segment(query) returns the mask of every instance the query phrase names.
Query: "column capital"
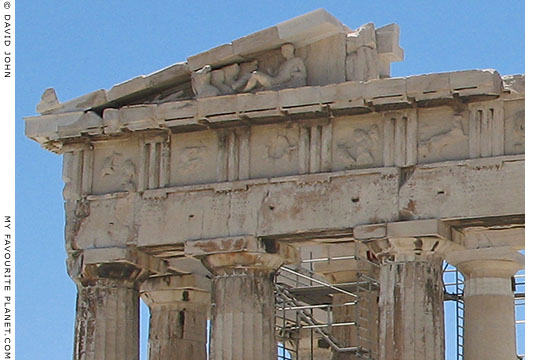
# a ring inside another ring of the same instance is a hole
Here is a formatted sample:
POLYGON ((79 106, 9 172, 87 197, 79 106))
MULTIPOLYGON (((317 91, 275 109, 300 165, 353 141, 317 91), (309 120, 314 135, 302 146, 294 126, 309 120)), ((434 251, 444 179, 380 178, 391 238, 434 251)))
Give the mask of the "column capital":
POLYGON ((375 254, 379 258, 384 261, 413 261, 424 260, 432 258, 442 259, 446 253, 455 250, 462 249, 461 245, 451 241, 452 237, 450 227, 441 221, 436 220, 421 220, 357 226, 354 230, 354 235, 355 239, 362 240, 375 254))
POLYGON ((518 271, 524 268, 524 255, 510 247, 501 247, 497 248, 484 248, 455 251, 448 254, 446 259, 448 263, 457 267, 463 273, 470 278, 510 278, 518 271))
POLYGON ((213 273, 217 275, 243 269, 257 270, 267 272, 271 272, 276 270, 282 265, 286 263, 292 263, 298 261, 298 255, 295 248, 287 244, 281 244, 275 241, 270 241, 266 242, 261 239, 254 236, 240 236, 236 237, 232 237, 192 241, 186 242, 185 249, 185 254, 189 256, 193 256, 201 259, 202 263, 213 273))
POLYGON ((123 280, 128 284, 139 284, 147 278, 151 273, 164 273, 167 269, 166 262, 141 252, 134 248, 110 247, 112 248, 86 249, 70 255, 66 260, 68 272, 70 276, 77 284, 86 285, 94 283, 98 280, 110 279, 111 280, 123 280))
POLYGON ((155 276, 148 279, 141 285, 140 292, 141 297, 146 304, 150 307, 157 305, 173 305, 185 308, 189 307, 202 309, 209 306, 210 302, 210 294, 211 280, 201 275, 189 274, 175 274, 173 275, 155 276))

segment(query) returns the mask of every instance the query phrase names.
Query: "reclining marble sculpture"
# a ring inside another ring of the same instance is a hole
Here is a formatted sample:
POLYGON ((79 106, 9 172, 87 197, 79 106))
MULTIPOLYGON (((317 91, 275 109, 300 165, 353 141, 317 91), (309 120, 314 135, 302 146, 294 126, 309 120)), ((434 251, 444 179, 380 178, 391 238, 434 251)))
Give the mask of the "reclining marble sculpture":
POLYGON ((237 93, 264 90, 275 90, 305 86, 307 75, 306 67, 302 58, 295 56, 295 47, 291 44, 285 44, 281 46, 281 54, 285 59, 274 72, 270 67, 266 72, 258 70, 258 61, 256 60, 239 65, 236 63, 220 69, 212 70, 211 65, 206 65, 201 69, 192 73, 192 84, 194 93, 196 98, 201 98, 220 95, 227 95, 237 93), (250 70, 249 72, 241 71, 241 67, 250 70))
POLYGON ((253 90, 259 85, 264 89, 277 89, 298 87, 305 86, 307 74, 305 64, 301 58, 295 56, 295 50, 293 45, 289 44, 286 44, 281 47, 281 52, 286 61, 281 64, 275 76, 270 75, 260 71, 254 71, 252 74, 243 91, 247 92, 253 90))

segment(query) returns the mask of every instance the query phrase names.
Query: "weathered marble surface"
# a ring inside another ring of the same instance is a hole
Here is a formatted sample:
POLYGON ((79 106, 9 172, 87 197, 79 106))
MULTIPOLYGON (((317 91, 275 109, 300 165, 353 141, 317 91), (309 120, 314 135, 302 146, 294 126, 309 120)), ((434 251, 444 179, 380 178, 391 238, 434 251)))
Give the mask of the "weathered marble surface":
MULTIPOLYGON (((377 278, 378 270, 357 268, 359 258, 381 263, 379 287, 363 299, 367 316, 356 338, 342 328, 330 331, 343 346, 361 345, 383 359, 406 358, 443 359, 441 261, 457 257, 467 277, 466 296, 477 312, 466 317, 474 334, 483 315, 480 304, 505 307, 500 334, 514 334, 507 285, 512 274, 477 273, 486 264, 502 264, 496 254, 504 249, 513 253, 524 248, 524 205, 525 91, 523 75, 500 76, 495 70, 473 70, 390 78, 390 62, 404 60, 396 23, 377 28, 371 22, 353 31, 321 9, 187 58, 163 70, 60 103, 53 88, 45 91, 36 109, 41 115, 26 118, 26 135, 47 149, 62 155, 66 222, 65 238, 69 272, 79 289, 74 359, 137 359, 138 295, 147 301, 153 314, 149 357, 169 360, 181 353, 190 358, 205 358, 206 301, 187 301, 207 299, 213 274, 211 315, 215 325, 210 359, 275 358, 273 276, 282 263, 299 265, 300 259, 353 254, 358 258, 317 264, 315 271, 333 283, 356 280, 361 272, 377 278), (495 251, 489 256, 480 256, 478 251, 495 251), (379 341, 373 338, 379 323, 379 341), (373 309, 379 295, 379 312, 373 309)), ((465 350, 474 357, 491 356, 489 342, 465 350)), ((333 315, 337 321, 351 321, 353 312, 336 307, 333 315)), ((351 358, 351 354, 334 350, 335 358, 351 358)), ((340 304, 348 300, 336 295, 328 303, 340 304)), ((305 339, 298 342, 299 354, 306 354, 305 339)), ((504 357, 513 354, 512 343, 508 341, 504 357)), ((329 357, 331 350, 320 348, 317 354, 329 357)))

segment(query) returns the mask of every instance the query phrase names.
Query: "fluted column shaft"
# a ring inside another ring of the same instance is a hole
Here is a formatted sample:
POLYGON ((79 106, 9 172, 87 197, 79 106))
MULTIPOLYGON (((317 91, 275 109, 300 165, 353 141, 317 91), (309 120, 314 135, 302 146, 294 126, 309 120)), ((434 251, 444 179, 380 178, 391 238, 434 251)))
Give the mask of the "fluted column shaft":
POLYGON ((277 356, 276 351, 274 304, 272 277, 269 271, 265 271, 249 269, 236 269, 216 276, 212 285, 212 325, 210 359, 215 360, 233 360, 240 359, 275 360, 277 356))
POLYGON ((270 240, 265 241, 252 235, 186 242, 185 254, 200 258, 204 266, 213 274, 212 287, 210 360, 275 360, 277 356, 275 332, 275 315, 273 281, 276 270, 287 261, 298 261, 297 252, 293 247, 270 240))
MULTIPOLYGON (((444 287, 442 279, 442 261, 447 251, 456 246, 441 236, 428 236, 387 238, 368 242, 369 246, 381 261, 379 279, 379 360, 443 360, 445 355, 444 328, 444 287)), ((415 230, 421 233, 434 233, 433 229, 419 226, 415 230)), ((409 225, 405 224, 406 228, 402 232, 413 233, 409 225)), ((397 233, 396 229, 391 230, 397 233)))
POLYGON ((486 359, 495 360, 516 359, 515 316, 514 295, 512 290, 511 277, 524 266, 524 256, 511 248, 466 250, 460 254, 453 254, 451 260, 465 276, 464 309, 464 360, 486 359))
POLYGON ((175 359, 196 360, 206 360, 206 311, 201 311, 192 307, 187 307, 182 304, 158 304, 150 307, 151 317, 148 344, 148 360, 171 360, 175 359))
POLYGON ((210 360, 275 360, 277 356, 275 333, 275 304, 273 288, 273 279, 275 272, 283 263, 283 258, 276 254, 242 252, 208 255, 203 258, 203 263, 214 275, 212 283, 212 291, 210 360))
POLYGON ((77 284, 78 290, 74 350, 74 360, 139 360, 139 289, 141 270, 127 264, 103 264, 95 267, 96 272, 91 276, 82 277, 77 284))
POLYGON ((483 359, 498 360, 515 359, 516 353, 514 298, 510 278, 472 278, 465 281, 465 295, 464 299, 465 307, 464 330, 464 359, 483 359))
POLYGON ((411 261, 389 261, 382 264, 380 274, 380 293, 379 306, 380 310, 379 355, 381 360, 402 360, 409 359, 444 360, 444 317, 442 273, 442 259, 418 259, 411 261))
POLYGON ((208 291, 185 288, 187 286, 194 286, 196 281, 195 276, 191 275, 171 275, 150 278, 141 287, 141 297, 150 308, 150 322, 148 342, 148 360, 206 360, 206 338, 207 316, 210 300, 208 291))

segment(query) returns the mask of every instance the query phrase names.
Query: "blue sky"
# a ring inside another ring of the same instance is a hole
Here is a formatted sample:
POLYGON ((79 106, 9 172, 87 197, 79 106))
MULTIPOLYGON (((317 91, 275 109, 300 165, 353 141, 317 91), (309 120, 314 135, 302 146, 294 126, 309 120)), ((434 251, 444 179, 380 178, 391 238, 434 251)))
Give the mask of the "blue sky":
POLYGON ((23 117, 35 115, 35 107, 44 89, 54 86, 61 102, 101 88, 108 89, 115 84, 142 74, 150 73, 205 50, 318 8, 324 8, 352 29, 373 21, 377 27, 395 22, 401 27, 401 46, 405 51, 405 61, 392 64, 392 75, 397 76, 470 69, 493 68, 504 74, 524 73, 524 1, 517 0, 435 1, 366 1, 362 0, 316 1, 178 1, 163 0, 157 1, 65 1, 52 0, 48 1, 19 1, 16 5, 16 163, 17 277, 17 355, 19 360, 53 359, 70 359, 72 351, 75 286, 65 272, 63 233, 64 223, 61 172, 61 157, 40 148, 38 144, 24 137, 23 117))

